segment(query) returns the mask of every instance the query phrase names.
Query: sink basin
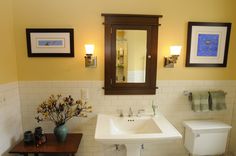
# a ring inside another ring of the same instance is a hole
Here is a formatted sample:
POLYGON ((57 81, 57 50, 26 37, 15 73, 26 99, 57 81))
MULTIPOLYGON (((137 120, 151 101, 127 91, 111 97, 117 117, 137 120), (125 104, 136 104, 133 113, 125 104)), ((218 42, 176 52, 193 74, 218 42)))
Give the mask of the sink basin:
POLYGON ((182 138, 182 136, 172 124, 160 113, 156 116, 149 115, 145 115, 141 117, 118 117, 117 115, 113 115, 99 114, 97 120, 95 135, 95 140, 105 144, 138 144, 149 143, 158 141, 163 140, 178 139, 182 138))
POLYGON ((150 117, 146 117, 138 118, 139 117, 131 118, 124 118, 111 117, 109 123, 110 121, 110 133, 113 135, 126 135, 143 134, 148 134, 159 133, 161 132, 160 128, 156 125, 154 120, 150 117))

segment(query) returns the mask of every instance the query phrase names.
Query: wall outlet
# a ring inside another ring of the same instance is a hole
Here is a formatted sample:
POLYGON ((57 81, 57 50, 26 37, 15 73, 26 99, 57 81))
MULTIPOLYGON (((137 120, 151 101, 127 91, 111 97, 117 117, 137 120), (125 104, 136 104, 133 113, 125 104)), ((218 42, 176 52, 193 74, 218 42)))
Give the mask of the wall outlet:
POLYGON ((81 99, 84 100, 88 100, 89 98, 89 94, 88 89, 81 89, 81 99))

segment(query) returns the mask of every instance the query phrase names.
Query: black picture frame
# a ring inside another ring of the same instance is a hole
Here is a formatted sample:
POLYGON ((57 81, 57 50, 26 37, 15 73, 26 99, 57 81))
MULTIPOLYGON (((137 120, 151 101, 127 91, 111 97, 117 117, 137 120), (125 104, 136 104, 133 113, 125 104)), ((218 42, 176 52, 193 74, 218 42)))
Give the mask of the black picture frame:
POLYGON ((74 57, 74 30, 71 28, 65 28, 61 29, 55 28, 28 28, 26 29, 27 47, 28 53, 28 57, 74 57))
POLYGON ((228 52, 230 37, 231 27, 231 23, 227 23, 205 22, 188 22, 187 48, 186 59, 186 67, 226 67, 227 65, 228 52))

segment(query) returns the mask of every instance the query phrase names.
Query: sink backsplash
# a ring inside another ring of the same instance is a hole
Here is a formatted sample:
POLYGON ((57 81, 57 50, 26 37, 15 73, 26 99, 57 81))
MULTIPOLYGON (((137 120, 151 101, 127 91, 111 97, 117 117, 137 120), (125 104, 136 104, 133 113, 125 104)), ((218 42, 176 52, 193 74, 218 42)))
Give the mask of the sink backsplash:
MULTIPOLYGON (((79 150, 78 155, 83 156, 109 156, 113 154, 117 154, 117 156, 123 156, 125 152, 123 148, 119 151, 116 151, 114 146, 104 146, 94 140, 94 135, 96 123, 96 114, 101 113, 117 113, 117 109, 123 109, 124 115, 127 115, 130 106, 136 115, 137 110, 144 108, 146 112, 151 113, 152 111, 152 100, 156 101, 158 105, 158 109, 183 135, 183 128, 182 121, 190 119, 216 119, 230 124, 232 119, 233 109, 236 99, 236 81, 183 81, 185 80, 177 81, 162 81, 157 81, 157 85, 159 88, 156 95, 134 95, 136 96, 123 95, 105 96, 102 88, 104 83, 103 81, 23 81, 19 82, 19 91, 20 95, 23 126, 23 130, 33 130, 36 126, 41 125, 45 132, 52 132, 54 127, 52 122, 38 124, 34 118, 36 114, 36 107, 51 94, 71 95, 75 98, 81 98, 81 90, 88 90, 88 101, 93 107, 93 113, 87 118, 74 118, 67 123, 70 132, 82 132, 84 135, 79 150), (227 110, 210 112, 203 113, 205 112, 196 113, 192 111, 187 97, 182 93, 186 90, 190 91, 203 90, 218 90, 221 89, 228 93, 226 97, 227 110)), ((187 156, 188 154, 183 145, 181 139, 180 141, 168 142, 157 144, 146 144, 141 154, 143 156, 165 156, 169 155, 178 156, 187 156)))

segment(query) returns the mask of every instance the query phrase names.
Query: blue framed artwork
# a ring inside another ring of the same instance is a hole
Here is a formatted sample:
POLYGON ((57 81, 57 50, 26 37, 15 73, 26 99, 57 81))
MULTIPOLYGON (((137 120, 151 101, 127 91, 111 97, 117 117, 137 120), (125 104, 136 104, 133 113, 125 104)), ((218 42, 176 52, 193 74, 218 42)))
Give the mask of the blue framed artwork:
POLYGON ((31 29, 26 29, 27 44, 28 52, 28 57, 74 57, 74 33, 73 29, 69 28, 59 29, 55 28, 45 29, 34 29, 36 28, 31 29))
POLYGON ((200 22, 189 22, 188 25, 188 29, 187 50, 186 63, 186 67, 226 67, 227 65, 227 60, 229 43, 231 27, 231 23, 222 23, 200 22))
POLYGON ((218 48, 219 38, 219 34, 199 34, 198 37, 198 43, 197 52, 197 56, 213 56, 211 57, 217 56, 218 48))
POLYGON ((64 42, 65 44, 65 39, 37 39, 37 47, 43 48, 48 47, 46 48, 53 47, 65 47, 65 46, 64 42))

